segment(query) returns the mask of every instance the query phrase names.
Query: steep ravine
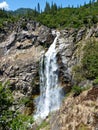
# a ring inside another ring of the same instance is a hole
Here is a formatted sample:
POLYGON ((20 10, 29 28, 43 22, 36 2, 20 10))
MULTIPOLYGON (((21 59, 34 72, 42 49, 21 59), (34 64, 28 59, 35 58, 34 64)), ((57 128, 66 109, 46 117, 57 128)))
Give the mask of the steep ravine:
MULTIPOLYGON (((46 52, 55 39, 56 35, 52 33, 53 30, 48 28, 33 21, 27 21, 26 27, 24 28, 21 27, 22 22, 18 23, 16 28, 14 24, 14 28, 8 35, 8 36, 1 40, 0 47, 0 81, 4 82, 8 80, 10 81, 10 87, 13 92, 15 100, 16 99, 21 98, 23 96, 32 96, 32 98, 40 94, 39 85, 40 81, 39 74, 39 63, 43 53, 46 52)), ((76 75, 75 67, 81 65, 81 60, 83 56, 83 51, 84 47, 87 43, 88 40, 93 38, 97 43, 98 41, 98 27, 97 24, 95 28, 95 26, 90 28, 90 29, 83 27, 85 28, 77 29, 67 29, 61 30, 59 31, 60 35, 56 43, 57 56, 58 70, 58 77, 59 83, 63 90, 65 94, 66 95, 71 89, 74 84, 81 86, 92 86, 92 80, 82 79, 80 79, 80 77, 76 75)), ((50 124, 49 129, 52 130, 82 130, 82 126, 85 130, 96 130, 97 126, 97 117, 95 117, 98 110, 97 103, 97 99, 96 97, 93 101, 90 95, 94 95, 96 90, 92 90, 92 91, 89 95, 88 90, 84 92, 79 96, 74 98, 73 95, 70 96, 64 99, 63 103, 60 109, 57 113, 53 113, 51 117, 47 119, 50 124), (94 114, 95 111, 95 116, 94 114)), ((41 128, 41 130, 46 130, 46 128, 41 128)), ((33 130, 37 128, 34 126, 33 130)), ((23 110, 21 111, 24 111, 24 107, 22 108, 23 110)))

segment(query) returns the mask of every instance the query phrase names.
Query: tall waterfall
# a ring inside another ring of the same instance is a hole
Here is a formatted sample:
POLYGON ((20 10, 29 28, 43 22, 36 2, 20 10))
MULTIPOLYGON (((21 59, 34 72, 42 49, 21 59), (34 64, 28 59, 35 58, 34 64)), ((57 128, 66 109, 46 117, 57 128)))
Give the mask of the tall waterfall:
POLYGON ((58 68, 57 59, 56 57, 57 53, 55 47, 56 49, 56 43, 59 36, 60 35, 58 31, 57 34, 56 38, 55 38, 53 43, 45 54, 41 59, 40 72, 40 95, 38 99, 36 101, 37 105, 37 109, 36 111, 35 118, 39 119, 37 118, 45 119, 48 115, 51 112, 59 109, 59 107, 60 107, 63 96, 63 92, 61 87, 59 87, 58 76, 58 68))

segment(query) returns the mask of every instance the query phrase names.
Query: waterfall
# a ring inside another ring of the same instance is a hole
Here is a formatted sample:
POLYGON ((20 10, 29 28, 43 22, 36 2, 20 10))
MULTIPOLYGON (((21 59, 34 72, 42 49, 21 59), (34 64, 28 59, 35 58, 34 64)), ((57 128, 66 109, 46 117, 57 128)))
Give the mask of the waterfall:
POLYGON ((63 98, 63 91, 61 87, 59 86, 58 75, 58 71, 57 56, 56 58, 57 53, 55 47, 56 49, 56 43, 58 38, 60 34, 58 31, 57 34, 56 38, 55 38, 53 43, 45 54, 46 55, 42 56, 40 64, 40 94, 39 98, 36 99, 36 104, 37 108, 35 116, 35 119, 42 118, 40 119, 45 119, 49 114, 49 113, 53 111, 58 110, 61 104, 61 102, 63 98))

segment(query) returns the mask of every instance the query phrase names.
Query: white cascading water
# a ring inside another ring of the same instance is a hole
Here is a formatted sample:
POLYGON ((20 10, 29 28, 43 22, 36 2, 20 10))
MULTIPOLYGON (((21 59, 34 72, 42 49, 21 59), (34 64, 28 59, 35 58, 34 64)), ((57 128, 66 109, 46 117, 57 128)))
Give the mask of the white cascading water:
POLYGON ((40 95, 38 99, 36 99, 36 104, 37 108, 35 116, 35 119, 45 119, 49 114, 51 112, 59 109, 60 106, 64 95, 63 96, 63 91, 61 87, 59 86, 58 77, 58 68, 57 59, 56 57, 57 53, 55 47, 56 49, 56 43, 58 38, 60 34, 58 31, 57 34, 56 38, 55 38, 53 43, 45 54, 41 59, 40 72, 40 95))

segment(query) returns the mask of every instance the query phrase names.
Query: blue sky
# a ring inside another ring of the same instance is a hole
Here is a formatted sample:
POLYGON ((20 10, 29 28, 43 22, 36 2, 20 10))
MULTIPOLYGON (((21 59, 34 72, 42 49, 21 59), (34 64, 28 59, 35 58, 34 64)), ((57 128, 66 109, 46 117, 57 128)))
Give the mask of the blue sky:
POLYGON ((39 2, 42 9, 44 9, 46 1, 50 3, 52 3, 52 1, 55 3, 57 3, 57 5, 63 5, 61 6, 65 7, 69 5, 72 6, 72 5, 76 6, 81 4, 82 5, 83 5, 85 1, 87 3, 90 1, 88 0, 0 0, 0 7, 1 9, 3 5, 3 8, 13 10, 15 10, 22 7, 26 8, 30 8, 34 9, 35 7, 35 5, 36 7, 38 2, 39 2))

